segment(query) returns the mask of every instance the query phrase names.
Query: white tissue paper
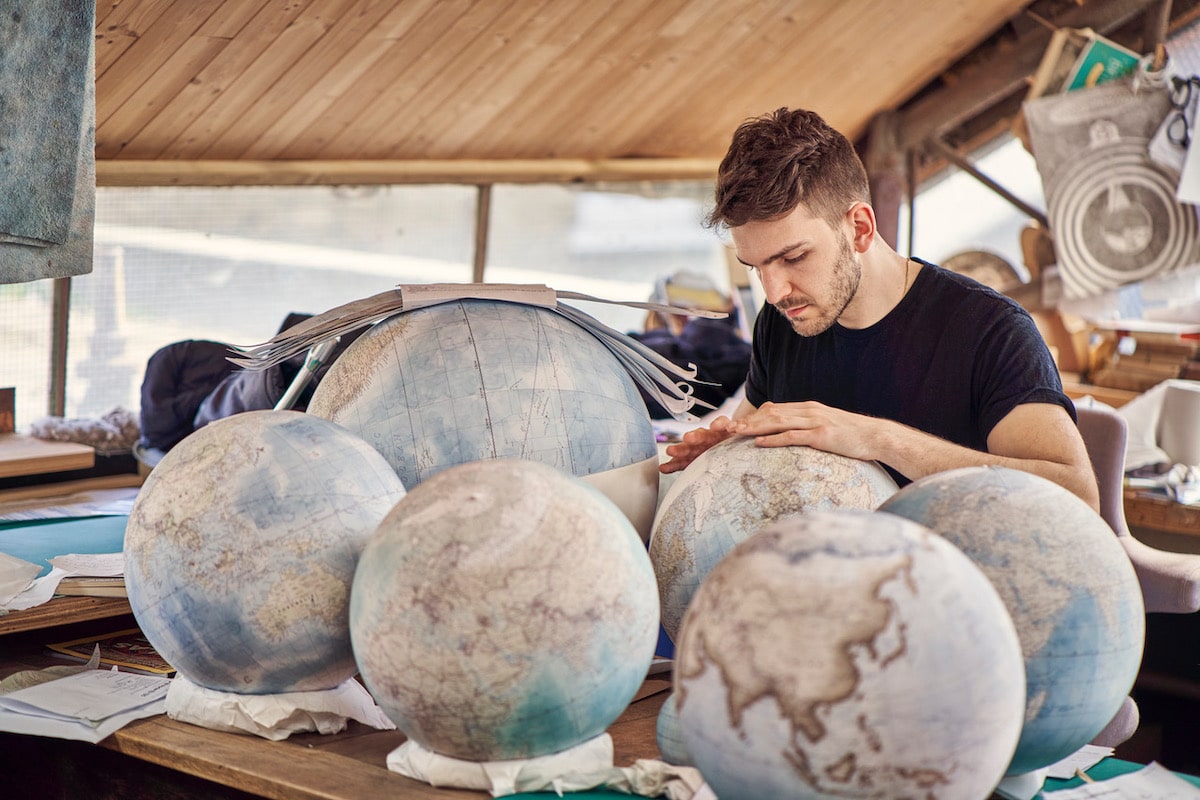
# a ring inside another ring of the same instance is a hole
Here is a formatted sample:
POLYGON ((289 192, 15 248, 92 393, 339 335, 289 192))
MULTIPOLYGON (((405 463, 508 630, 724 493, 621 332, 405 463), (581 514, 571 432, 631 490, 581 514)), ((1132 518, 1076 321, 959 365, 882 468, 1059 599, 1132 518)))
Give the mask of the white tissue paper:
POLYGON ((1128 447, 1125 465, 1126 471, 1157 463, 1181 463, 1194 466, 1193 458, 1200 459, 1200 390, 1200 383, 1181 379, 1171 379, 1157 384, 1115 410, 1126 420, 1128 427, 1128 447))
POLYGON ((273 741, 287 739, 292 733, 315 732, 326 734, 336 733, 345 729, 350 719, 381 730, 392 730, 396 727, 386 716, 363 686, 353 678, 330 690, 253 695, 219 691, 201 687, 179 675, 173 679, 166 697, 166 713, 169 718, 224 732, 254 734, 273 741))
POLYGON ((1155 476, 1140 477, 1130 485, 1160 489, 1180 504, 1200 504, 1200 382, 1180 379, 1171 379, 1156 385, 1116 410, 1127 422, 1128 432, 1125 472, 1151 465, 1166 464, 1171 466, 1155 476))
POLYGON ((1004 776, 994 793, 1005 800, 1031 800, 1038 797, 1049 773, 1048 769, 1044 768, 1028 773, 1011 776, 1004 776))
POLYGON ((494 798, 525 792, 553 791, 558 794, 587 790, 601 786, 626 793, 649 797, 667 796, 671 800, 690 800, 703 782, 698 771, 690 767, 679 767, 650 759, 637 760, 632 768, 620 768, 613 766, 613 747, 611 737, 606 733, 561 752, 529 759, 481 762, 458 759, 435 753, 410 740, 394 750, 387 757, 387 769, 433 786, 488 791, 494 798))
POLYGON ((1128 431, 1127 448, 1125 466, 1127 472, 1140 467, 1169 461, 1170 457, 1158 444, 1158 432, 1159 418, 1167 383, 1163 382, 1144 392, 1117 409, 1117 413, 1126 420, 1128 431))
POLYGON ((42 569, 37 565, 0 551, 0 608, 7 609, 9 604, 20 594, 29 588, 42 569))
POLYGON ((1200 465, 1200 382, 1188 380, 1174 379, 1166 382, 1166 389, 1163 395, 1158 428, 1158 443, 1174 463, 1190 466, 1200 465))

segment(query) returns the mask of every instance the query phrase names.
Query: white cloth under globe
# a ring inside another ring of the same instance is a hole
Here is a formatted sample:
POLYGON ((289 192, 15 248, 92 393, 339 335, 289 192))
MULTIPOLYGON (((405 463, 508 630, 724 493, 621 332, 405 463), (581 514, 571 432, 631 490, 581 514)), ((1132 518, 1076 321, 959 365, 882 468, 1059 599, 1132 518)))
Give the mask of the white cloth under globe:
POLYGON ((351 719, 382 731, 396 728, 357 680, 352 678, 328 690, 252 695, 217 691, 199 686, 178 674, 172 681, 166 697, 165 710, 168 718, 220 731, 255 735, 273 741, 282 741, 295 733, 312 732, 330 734, 344 731, 351 719))

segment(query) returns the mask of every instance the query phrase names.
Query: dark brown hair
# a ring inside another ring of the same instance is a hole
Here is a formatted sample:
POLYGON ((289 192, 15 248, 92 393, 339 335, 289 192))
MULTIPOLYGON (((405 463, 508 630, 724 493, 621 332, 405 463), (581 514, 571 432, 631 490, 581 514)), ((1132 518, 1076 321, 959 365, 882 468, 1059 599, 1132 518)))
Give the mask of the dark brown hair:
POLYGON ((707 220, 710 226, 736 227, 750 221, 770 219, 791 212, 802 201, 816 215, 835 226, 853 202, 870 202, 867 174, 849 139, 831 127, 816 113, 800 109, 779 108, 774 113, 746 120, 735 131, 729 148, 718 169, 714 207, 707 220))

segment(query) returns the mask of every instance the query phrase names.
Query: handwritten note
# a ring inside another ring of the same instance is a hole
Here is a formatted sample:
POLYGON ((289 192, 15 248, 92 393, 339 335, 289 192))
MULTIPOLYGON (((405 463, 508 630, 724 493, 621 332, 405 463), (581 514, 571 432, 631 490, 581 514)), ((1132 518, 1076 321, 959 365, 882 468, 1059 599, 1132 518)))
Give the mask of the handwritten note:
POLYGON ((124 575, 124 556, 123 552, 98 554, 67 554, 53 557, 48 560, 50 564, 65 571, 65 577, 74 576, 115 577, 124 575))

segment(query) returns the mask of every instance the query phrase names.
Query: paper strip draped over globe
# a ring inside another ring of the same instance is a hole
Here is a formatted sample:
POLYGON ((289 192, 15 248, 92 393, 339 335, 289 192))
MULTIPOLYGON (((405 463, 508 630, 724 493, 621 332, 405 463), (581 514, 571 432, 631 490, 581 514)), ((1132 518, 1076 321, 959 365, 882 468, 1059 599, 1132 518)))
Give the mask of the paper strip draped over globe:
POLYGON ((685 419, 696 404, 711 410, 713 406, 692 396, 691 382, 696 380, 696 366, 680 367, 634 339, 610 328, 591 316, 560 301, 566 299, 616 304, 674 314, 722 319, 727 313, 653 303, 614 301, 574 292, 556 291, 543 285, 521 284, 433 283, 405 285, 335 307, 287 329, 266 342, 248 346, 231 346, 239 355, 228 358, 232 362, 250 370, 263 370, 306 351, 311 347, 398 314, 437 304, 468 298, 498 300, 542 307, 568 318, 594 335, 611 351, 634 380, 677 419, 685 419))

